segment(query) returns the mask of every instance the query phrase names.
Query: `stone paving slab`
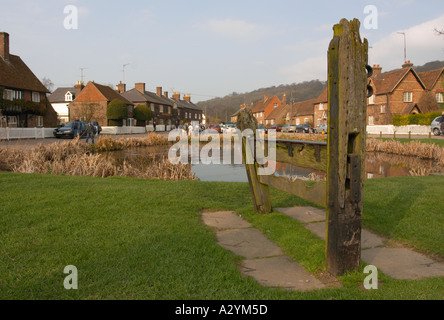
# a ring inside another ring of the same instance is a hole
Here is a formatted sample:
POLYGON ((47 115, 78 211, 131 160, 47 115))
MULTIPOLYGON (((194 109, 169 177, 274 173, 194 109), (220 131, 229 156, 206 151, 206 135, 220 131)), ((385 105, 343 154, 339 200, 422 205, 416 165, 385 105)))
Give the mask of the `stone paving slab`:
POLYGON ((251 276, 257 280, 261 285, 272 287, 279 287, 293 290, 304 291, 325 288, 325 285, 319 280, 309 273, 301 266, 286 256, 270 258, 249 260, 242 261, 241 270, 245 275, 251 276))
POLYGON ((275 244, 266 238, 263 233, 256 229, 251 228, 249 229, 231 229, 217 232, 216 234, 219 244, 226 249, 230 250, 236 254, 247 258, 268 257, 280 255, 284 255, 284 252, 275 244))
MULTIPOLYGON (((362 229, 361 249, 362 247, 361 256, 362 260, 368 264, 373 265, 392 278, 401 279, 418 279, 428 277, 444 276, 444 264, 433 260, 421 254, 405 248, 389 248, 383 247, 387 239, 379 236, 367 230, 362 229)), ((322 215, 319 209, 307 207, 297 207, 293 208, 280 208, 276 210, 289 216, 303 223, 306 228, 325 241, 326 235, 326 225, 325 221, 326 217, 324 210, 324 219, 319 219, 322 215), (316 222, 323 220, 323 222, 316 222)))
POLYGON ((202 213, 202 218, 204 223, 209 226, 219 229, 231 229, 250 228, 251 224, 232 212, 210 212, 202 213))
POLYGON ((241 263, 240 270, 244 275, 253 277, 259 283, 265 286, 275 287, 279 287, 291 290, 307 291, 328 287, 323 282, 317 279, 300 265, 285 255, 281 248, 271 241, 260 231, 251 227, 251 225, 233 212, 211 212, 202 214, 203 222, 214 229, 219 245, 226 249, 231 251, 236 254, 246 258, 241 263))
POLYGON ((363 250, 361 254, 362 260, 371 265, 375 266, 387 275, 397 279, 410 279, 414 280, 426 277, 440 277, 444 276, 444 265, 428 258, 423 255, 408 249, 402 248, 375 248, 371 249, 363 250))

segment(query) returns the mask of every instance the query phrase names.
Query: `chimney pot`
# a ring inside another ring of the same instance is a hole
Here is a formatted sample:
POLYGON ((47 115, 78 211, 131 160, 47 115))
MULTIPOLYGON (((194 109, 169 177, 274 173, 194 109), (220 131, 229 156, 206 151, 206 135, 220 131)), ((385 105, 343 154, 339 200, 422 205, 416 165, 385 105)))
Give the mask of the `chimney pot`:
POLYGON ((117 85, 117 89, 118 93, 121 93, 119 94, 126 92, 126 84, 125 84, 120 81, 121 82, 117 85))

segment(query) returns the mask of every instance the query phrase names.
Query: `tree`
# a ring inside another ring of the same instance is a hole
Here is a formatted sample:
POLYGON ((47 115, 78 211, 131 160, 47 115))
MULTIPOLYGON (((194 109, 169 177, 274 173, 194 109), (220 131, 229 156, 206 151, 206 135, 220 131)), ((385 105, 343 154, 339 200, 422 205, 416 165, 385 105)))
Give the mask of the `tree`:
POLYGON ((47 91, 53 92, 54 84, 49 78, 45 77, 41 80, 42 84, 49 90, 47 91))
POLYGON ((152 117, 152 112, 150 108, 146 105, 138 105, 134 110, 134 117, 137 121, 136 125, 139 126, 145 126, 147 121, 150 121, 152 117))
POLYGON ((123 120, 128 118, 128 109, 126 104, 122 101, 118 99, 116 99, 111 101, 108 105, 107 110, 107 115, 108 121, 110 126, 122 126, 123 124, 123 120))
POLYGON ((78 112, 79 112, 78 116, 82 119, 87 122, 91 121, 93 118, 99 105, 98 103, 82 103, 79 107, 78 112))

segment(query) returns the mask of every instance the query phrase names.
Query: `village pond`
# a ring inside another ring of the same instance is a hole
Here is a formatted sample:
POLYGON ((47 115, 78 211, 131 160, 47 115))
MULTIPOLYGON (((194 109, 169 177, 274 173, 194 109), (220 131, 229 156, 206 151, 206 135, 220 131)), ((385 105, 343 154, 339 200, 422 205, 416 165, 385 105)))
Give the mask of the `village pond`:
MULTIPOLYGON (((415 157, 366 152, 365 175, 368 179, 375 178, 394 177, 418 175, 427 175, 431 173, 444 173, 444 167, 437 164, 437 161, 419 159, 415 157)), ((205 181, 238 182, 248 182, 244 164, 222 164, 222 159, 220 164, 203 164, 201 158, 199 164, 193 164, 189 161, 192 172, 198 180, 205 181)), ((152 146, 148 147, 141 147, 103 153, 107 159, 116 165, 122 165, 125 161, 133 166, 142 167, 156 159, 163 159, 163 161, 167 161, 169 146, 152 146)), ((291 165, 277 162, 275 176, 286 176, 292 179, 298 178, 307 179, 318 178, 323 179, 326 177, 320 172, 314 172, 310 169, 295 167, 291 165)))

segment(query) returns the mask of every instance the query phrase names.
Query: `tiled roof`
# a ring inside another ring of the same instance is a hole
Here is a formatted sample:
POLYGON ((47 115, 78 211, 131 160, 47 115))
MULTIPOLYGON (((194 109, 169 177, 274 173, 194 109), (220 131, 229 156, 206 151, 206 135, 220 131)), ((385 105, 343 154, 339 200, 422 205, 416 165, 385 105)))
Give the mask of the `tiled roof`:
POLYGON ((107 86, 101 85, 93 82, 89 82, 88 85, 92 84, 96 87, 99 92, 109 101, 111 101, 117 99, 122 101, 126 104, 129 105, 133 105, 133 103, 111 88, 107 86))
POLYGON ((324 90, 316 100, 315 104, 316 103, 327 103, 328 101, 328 88, 327 86, 324 90))
POLYGON ((73 95, 75 92, 75 88, 73 87, 60 87, 62 88, 58 88, 48 97, 48 101, 51 103, 60 103, 65 102, 65 96, 67 92, 71 92, 73 95))
POLYGON ((430 90, 433 89, 439 78, 444 71, 444 68, 440 68, 442 69, 438 69, 425 72, 418 72, 418 74, 421 79, 426 87, 426 89, 430 90))
POLYGON ((17 89, 33 91, 38 92, 49 93, 48 89, 46 88, 34 74, 22 60, 19 56, 9 55, 9 60, 5 60, 4 58, 0 56, 0 86, 1 86, 13 89, 17 89))
POLYGON ((401 81, 411 71, 421 84, 423 83, 414 69, 410 67, 411 68, 405 68, 393 71, 375 75, 371 78, 374 86, 376 90, 376 94, 385 94, 393 92, 401 81))
POLYGON ((314 104, 318 102, 318 99, 312 99, 310 100, 303 101, 301 102, 297 102, 293 104, 292 109, 293 113, 292 117, 302 116, 309 115, 313 115, 314 113, 314 104))
POLYGON ((279 118, 279 122, 282 118, 285 118, 286 114, 289 112, 290 108, 290 107, 287 103, 286 105, 282 105, 274 109, 273 110, 267 117, 266 120, 276 120, 276 122, 279 118))
POLYGON ((200 107, 194 104, 183 100, 171 99, 173 101, 177 104, 179 108, 185 108, 193 110, 202 111, 204 110, 200 107))
POLYGON ((160 97, 156 94, 151 92, 145 91, 145 93, 144 94, 140 92, 136 89, 134 87, 134 89, 127 91, 126 92, 121 94, 123 96, 129 100, 135 103, 140 102, 145 102, 158 104, 170 106, 173 106, 173 102, 169 99, 164 97, 160 97))

